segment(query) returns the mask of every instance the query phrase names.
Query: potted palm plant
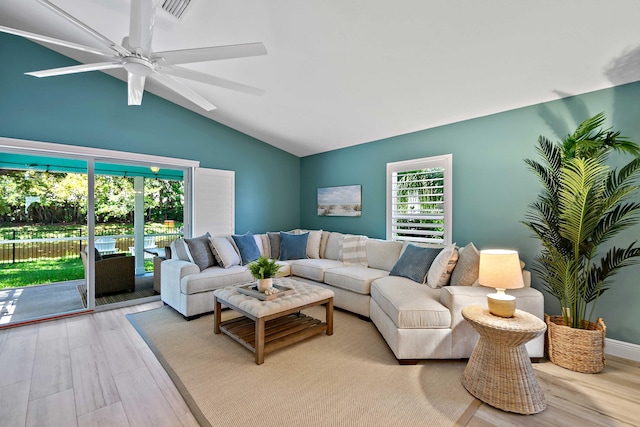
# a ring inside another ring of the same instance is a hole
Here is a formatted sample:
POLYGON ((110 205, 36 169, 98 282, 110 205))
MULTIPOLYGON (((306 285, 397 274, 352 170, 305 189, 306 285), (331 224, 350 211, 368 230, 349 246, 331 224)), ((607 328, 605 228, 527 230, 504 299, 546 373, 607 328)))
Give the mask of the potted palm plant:
POLYGON ((532 204, 523 222, 542 243, 541 253, 536 258, 535 270, 540 276, 546 290, 559 301, 563 314, 558 316, 545 316, 548 327, 548 356, 553 363, 580 372, 600 372, 604 367, 604 339, 606 328, 601 318, 593 321, 593 313, 600 296, 613 285, 612 276, 621 268, 637 262, 640 255, 640 249, 634 241, 626 247, 602 247, 615 235, 639 222, 640 203, 631 200, 631 196, 635 196, 639 187, 635 183, 640 173, 640 147, 611 129, 601 129, 606 117, 601 113, 582 122, 574 133, 555 143, 542 136, 538 140, 537 150, 542 159, 541 163, 527 158, 526 163, 543 184, 543 190, 532 204), (634 159, 618 170, 607 166, 608 155, 613 151, 634 155, 634 159))
POLYGON ((248 264, 249 271, 256 280, 257 278, 257 286, 259 291, 263 292, 273 286, 273 282, 272 280, 276 275, 280 269, 280 265, 276 261, 263 256, 248 264))

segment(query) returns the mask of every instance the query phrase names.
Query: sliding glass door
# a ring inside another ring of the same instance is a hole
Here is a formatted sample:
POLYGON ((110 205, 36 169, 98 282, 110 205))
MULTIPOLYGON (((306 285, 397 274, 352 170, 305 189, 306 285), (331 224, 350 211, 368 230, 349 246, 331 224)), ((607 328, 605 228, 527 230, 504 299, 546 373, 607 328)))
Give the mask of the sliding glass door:
POLYGON ((1 152, 0 157, 0 222, 1 226, 0 243, 0 325, 24 322, 29 320, 85 310, 88 302, 84 296, 87 271, 80 254, 86 246, 89 231, 86 222, 88 207, 87 160, 1 152))
POLYGON ((94 192, 95 216, 96 277, 95 286, 96 306, 151 297, 160 293, 159 271, 159 264, 165 254, 163 249, 182 234, 184 207, 184 186, 183 171, 159 166, 132 164, 96 162, 94 192), (116 276, 110 276, 111 267, 118 272, 116 276), (106 271, 101 271, 104 264, 106 271))
POLYGON ((111 161, 65 156, 31 154, 28 150, 0 151, 0 325, 15 324, 88 310, 103 306, 157 299, 160 291, 159 266, 165 247, 183 234, 186 169, 151 163, 111 161))

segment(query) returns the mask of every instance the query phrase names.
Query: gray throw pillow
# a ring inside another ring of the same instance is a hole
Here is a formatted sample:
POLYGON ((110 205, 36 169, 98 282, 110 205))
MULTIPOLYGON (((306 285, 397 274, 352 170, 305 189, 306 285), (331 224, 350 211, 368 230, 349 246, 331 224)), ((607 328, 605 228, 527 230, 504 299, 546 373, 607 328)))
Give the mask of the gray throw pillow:
POLYGON ((479 266, 480 254, 472 242, 471 242, 459 250, 459 256, 455 267, 452 272, 450 280, 450 285, 455 286, 471 286, 478 280, 479 274, 479 266))
POLYGON ((216 261, 209 244, 210 235, 208 232, 203 235, 195 238, 184 239, 194 263, 198 266, 201 271, 216 264, 216 261))
POLYGON ((280 258, 280 247, 281 243, 280 234, 279 232, 268 232, 267 235, 268 236, 271 250, 270 257, 272 259, 276 259, 276 260, 280 258))
POLYGON ((419 247, 409 243, 405 250, 400 257, 389 274, 391 276, 399 276, 407 278, 419 283, 424 284, 430 267, 436 257, 442 249, 436 248, 431 248, 419 247))

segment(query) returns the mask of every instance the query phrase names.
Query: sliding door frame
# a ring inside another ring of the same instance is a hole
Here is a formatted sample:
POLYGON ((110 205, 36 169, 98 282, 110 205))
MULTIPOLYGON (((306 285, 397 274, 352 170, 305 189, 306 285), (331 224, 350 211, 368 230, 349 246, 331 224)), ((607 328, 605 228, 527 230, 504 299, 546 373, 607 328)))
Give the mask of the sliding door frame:
MULTIPOLYGON (((189 160, 159 156, 87 147, 0 137, 0 152, 59 157, 87 161, 88 188, 87 225, 89 231, 87 243, 88 247, 95 247, 95 162, 113 162, 141 166, 151 166, 182 169, 184 173, 185 198, 184 205, 184 230, 186 238, 191 235, 192 223, 192 192, 191 188, 194 168, 199 167, 199 161, 189 160)), ((87 310, 94 311, 96 307, 94 295, 95 291, 94 282, 94 275, 95 255, 94 251, 88 251, 88 273, 89 283, 87 283, 87 310)))

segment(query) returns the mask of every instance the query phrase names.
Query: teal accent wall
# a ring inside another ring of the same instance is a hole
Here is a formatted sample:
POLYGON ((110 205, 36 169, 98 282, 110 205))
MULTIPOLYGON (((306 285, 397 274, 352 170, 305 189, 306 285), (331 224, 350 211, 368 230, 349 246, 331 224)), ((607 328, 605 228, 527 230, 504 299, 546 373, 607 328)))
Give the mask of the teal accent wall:
MULTIPOLYGON (((525 166, 523 158, 537 158, 535 147, 539 134, 558 140, 573 130, 583 119, 602 111, 607 114, 610 125, 635 141, 640 142, 640 82, 488 116, 307 157, 301 158, 301 228, 324 229, 384 238, 386 231, 386 163, 451 153, 453 157, 453 240, 462 247, 472 240, 478 248, 512 248, 519 251, 522 259, 530 266, 540 247, 521 222, 529 205, 542 188, 535 176, 525 166), (318 187, 362 184, 362 217, 318 217, 316 211, 316 191, 318 187)), ((595 314, 604 318, 608 337, 640 345, 640 266, 636 265, 621 271, 615 278, 612 288, 602 295, 595 314)), ((640 238, 640 225, 612 242, 622 246, 640 238)), ((545 295, 546 311, 551 314, 559 314, 559 305, 550 295, 545 295)), ((538 278, 534 276, 532 285, 541 290, 538 278)))
POLYGON ((38 79, 30 76, 24 76, 24 72, 72 65, 76 62, 39 45, 14 36, 0 34, 0 55, 5 58, 0 69, 0 136, 14 138, 156 155, 200 161, 201 167, 236 171, 236 232, 241 233, 249 231, 257 233, 275 229, 290 229, 299 226, 299 158, 146 92, 141 107, 127 106, 127 88, 126 83, 100 72, 87 73, 38 79))
MULTIPOLYGON (((73 61, 48 49, 14 36, 0 34, 0 55, 12 61, 4 61, 0 70, 0 136, 198 160, 203 167, 236 171, 236 231, 240 233, 291 229, 298 227, 346 232, 385 238, 385 184, 386 162, 453 153, 453 238, 460 246, 472 241, 480 248, 501 247, 517 249, 526 263, 530 264, 540 247, 520 223, 529 204, 541 189, 533 174, 525 168, 523 158, 536 158, 535 145, 539 134, 560 139, 586 117, 604 110, 611 125, 636 141, 640 141, 640 82, 373 142, 300 159, 262 142, 145 92, 142 107, 126 107, 126 83, 98 72, 41 79, 22 75, 27 71, 74 65, 73 61), (316 211, 316 191, 318 187, 362 184, 362 217, 318 217, 316 211)), ((640 345, 640 265, 619 272, 611 289, 602 296, 596 315, 606 319, 608 337, 640 345)), ((613 242, 621 246, 640 237, 640 227, 635 227, 613 242)), ((553 314, 559 311, 557 303, 546 295, 546 312, 553 314)), ((533 285, 541 290, 541 285, 534 274, 533 285)))

